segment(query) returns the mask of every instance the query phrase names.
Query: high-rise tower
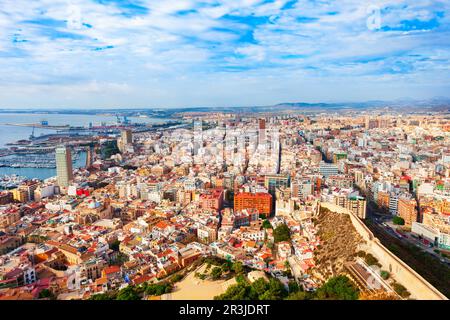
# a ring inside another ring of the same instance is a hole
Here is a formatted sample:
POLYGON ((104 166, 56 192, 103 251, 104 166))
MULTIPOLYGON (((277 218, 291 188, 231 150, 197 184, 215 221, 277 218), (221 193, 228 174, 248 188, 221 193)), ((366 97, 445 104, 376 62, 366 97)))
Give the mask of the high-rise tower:
POLYGON ((132 131, 128 129, 121 131, 121 137, 122 141, 125 145, 127 144, 131 144, 132 142, 132 131))
POLYGON ((57 176, 57 180, 59 185, 66 188, 73 179, 73 175, 72 160, 70 149, 67 147, 58 147, 56 150, 56 158, 57 176))
POLYGON ((118 139, 117 143, 118 145, 118 149, 121 151, 119 152, 124 152, 126 148, 127 145, 131 145, 133 141, 132 132, 130 129, 125 129, 121 131, 121 135, 120 139, 118 139))
POLYGON ((266 141, 266 121, 264 118, 260 118, 258 122, 259 124, 258 133, 259 139, 258 144, 264 144, 266 141))

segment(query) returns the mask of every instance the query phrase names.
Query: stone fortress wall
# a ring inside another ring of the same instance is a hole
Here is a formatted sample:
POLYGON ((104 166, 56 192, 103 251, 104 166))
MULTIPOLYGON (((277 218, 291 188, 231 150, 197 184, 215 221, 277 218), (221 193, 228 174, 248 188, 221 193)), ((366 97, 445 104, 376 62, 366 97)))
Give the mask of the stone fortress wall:
POLYGON ((449 300, 447 298, 426 280, 410 267, 385 247, 380 242, 373 234, 367 226, 355 215, 348 210, 331 203, 321 203, 321 206, 328 209, 333 212, 348 214, 350 217, 353 225, 357 231, 367 243, 373 254, 379 261, 383 268, 391 273, 416 299, 423 300, 449 300))

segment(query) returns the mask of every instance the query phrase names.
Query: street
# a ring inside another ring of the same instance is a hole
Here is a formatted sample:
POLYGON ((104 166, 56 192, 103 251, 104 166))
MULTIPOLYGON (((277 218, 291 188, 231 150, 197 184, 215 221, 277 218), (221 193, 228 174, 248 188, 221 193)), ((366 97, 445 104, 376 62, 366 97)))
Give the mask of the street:
POLYGON ((374 222, 380 227, 387 233, 393 237, 413 245, 417 247, 435 257, 442 263, 450 267, 450 259, 443 257, 439 254, 434 251, 435 247, 427 245, 422 241, 418 238, 413 237, 411 233, 405 231, 399 232, 395 229, 400 226, 394 224, 392 221, 392 216, 375 212, 368 207, 367 210, 368 215, 368 219, 374 222))

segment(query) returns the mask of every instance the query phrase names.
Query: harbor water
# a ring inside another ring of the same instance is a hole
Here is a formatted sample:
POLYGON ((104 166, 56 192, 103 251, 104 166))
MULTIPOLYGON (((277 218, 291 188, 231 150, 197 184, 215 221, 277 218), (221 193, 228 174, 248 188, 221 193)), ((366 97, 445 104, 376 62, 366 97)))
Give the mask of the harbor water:
MULTIPOLYGON (((61 126, 66 125, 88 127, 90 123, 94 126, 98 126, 105 122, 108 125, 116 124, 118 119, 114 116, 100 115, 86 115, 62 114, 28 113, 0 113, 0 148, 6 147, 6 144, 22 139, 28 139, 33 131, 32 127, 11 126, 5 124, 36 124, 46 120, 51 127, 57 125, 61 126)), ((161 123, 167 121, 164 119, 151 118, 141 117, 129 117, 129 120, 133 123, 161 123)), ((56 130, 41 128, 34 128, 34 135, 37 137, 44 134, 56 133, 56 130)))
MULTIPOLYGON (((8 148, 7 144, 15 142, 24 139, 28 139, 33 132, 36 137, 46 134, 56 133, 56 130, 43 128, 35 128, 23 126, 14 126, 6 124, 37 124, 47 120, 49 126, 53 126, 57 125, 62 126, 67 125, 88 127, 89 125, 98 126, 104 123, 108 125, 117 124, 117 118, 112 115, 85 115, 63 114, 31 113, 0 113, 0 148, 8 148)), ((0 176, 7 175, 14 175, 23 176, 30 179, 35 178, 42 180, 56 175, 56 168, 26 168, 0 167, 0 176)), ((163 119, 140 117, 128 117, 132 123, 161 123, 167 121, 163 119)), ((86 152, 80 152, 79 157, 73 164, 74 168, 84 167, 86 163, 86 152)))
MULTIPOLYGON (((42 180, 46 179, 50 177, 56 176, 56 168, 22 168, 4 167, 0 167, 0 176, 5 175, 15 175, 22 176, 30 179, 35 178, 42 180)), ((79 158, 73 163, 73 167, 76 168, 84 167, 86 165, 86 161, 87 153, 85 152, 79 152, 79 158)))

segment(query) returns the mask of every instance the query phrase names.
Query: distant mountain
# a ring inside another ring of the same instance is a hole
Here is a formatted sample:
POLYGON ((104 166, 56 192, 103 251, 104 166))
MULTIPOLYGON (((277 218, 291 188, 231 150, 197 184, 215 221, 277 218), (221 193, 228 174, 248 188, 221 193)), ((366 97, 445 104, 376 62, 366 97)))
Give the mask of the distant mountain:
POLYGON ((445 110, 450 107, 450 98, 444 97, 437 97, 432 99, 420 100, 410 99, 406 98, 390 101, 376 100, 361 102, 333 103, 315 103, 293 102, 287 102, 274 105, 273 108, 277 108, 282 109, 282 108, 303 109, 345 109, 378 108, 399 108, 420 109, 436 109, 436 108, 445 110))
POLYGON ((144 114, 155 117, 169 117, 175 114, 189 112, 219 112, 242 113, 271 112, 285 110, 290 110, 303 109, 311 112, 316 111, 332 110, 336 111, 340 109, 350 110, 354 109, 358 110, 362 109, 381 108, 396 111, 403 111, 407 110, 416 111, 420 110, 425 111, 446 111, 450 112, 450 98, 446 97, 433 97, 435 98, 419 100, 407 98, 403 98, 391 101, 375 100, 360 102, 316 103, 298 102, 284 102, 273 105, 259 106, 241 106, 219 107, 212 107, 198 106, 174 108, 166 108, 162 107, 152 108, 123 108, 117 109, 91 108, 84 110, 75 108, 71 109, 64 108, 58 109, 39 109, 31 108, 27 110, 23 109, 0 109, 0 112, 8 113, 12 112, 17 113, 40 113, 44 112, 60 114, 116 114, 127 115, 144 114))

